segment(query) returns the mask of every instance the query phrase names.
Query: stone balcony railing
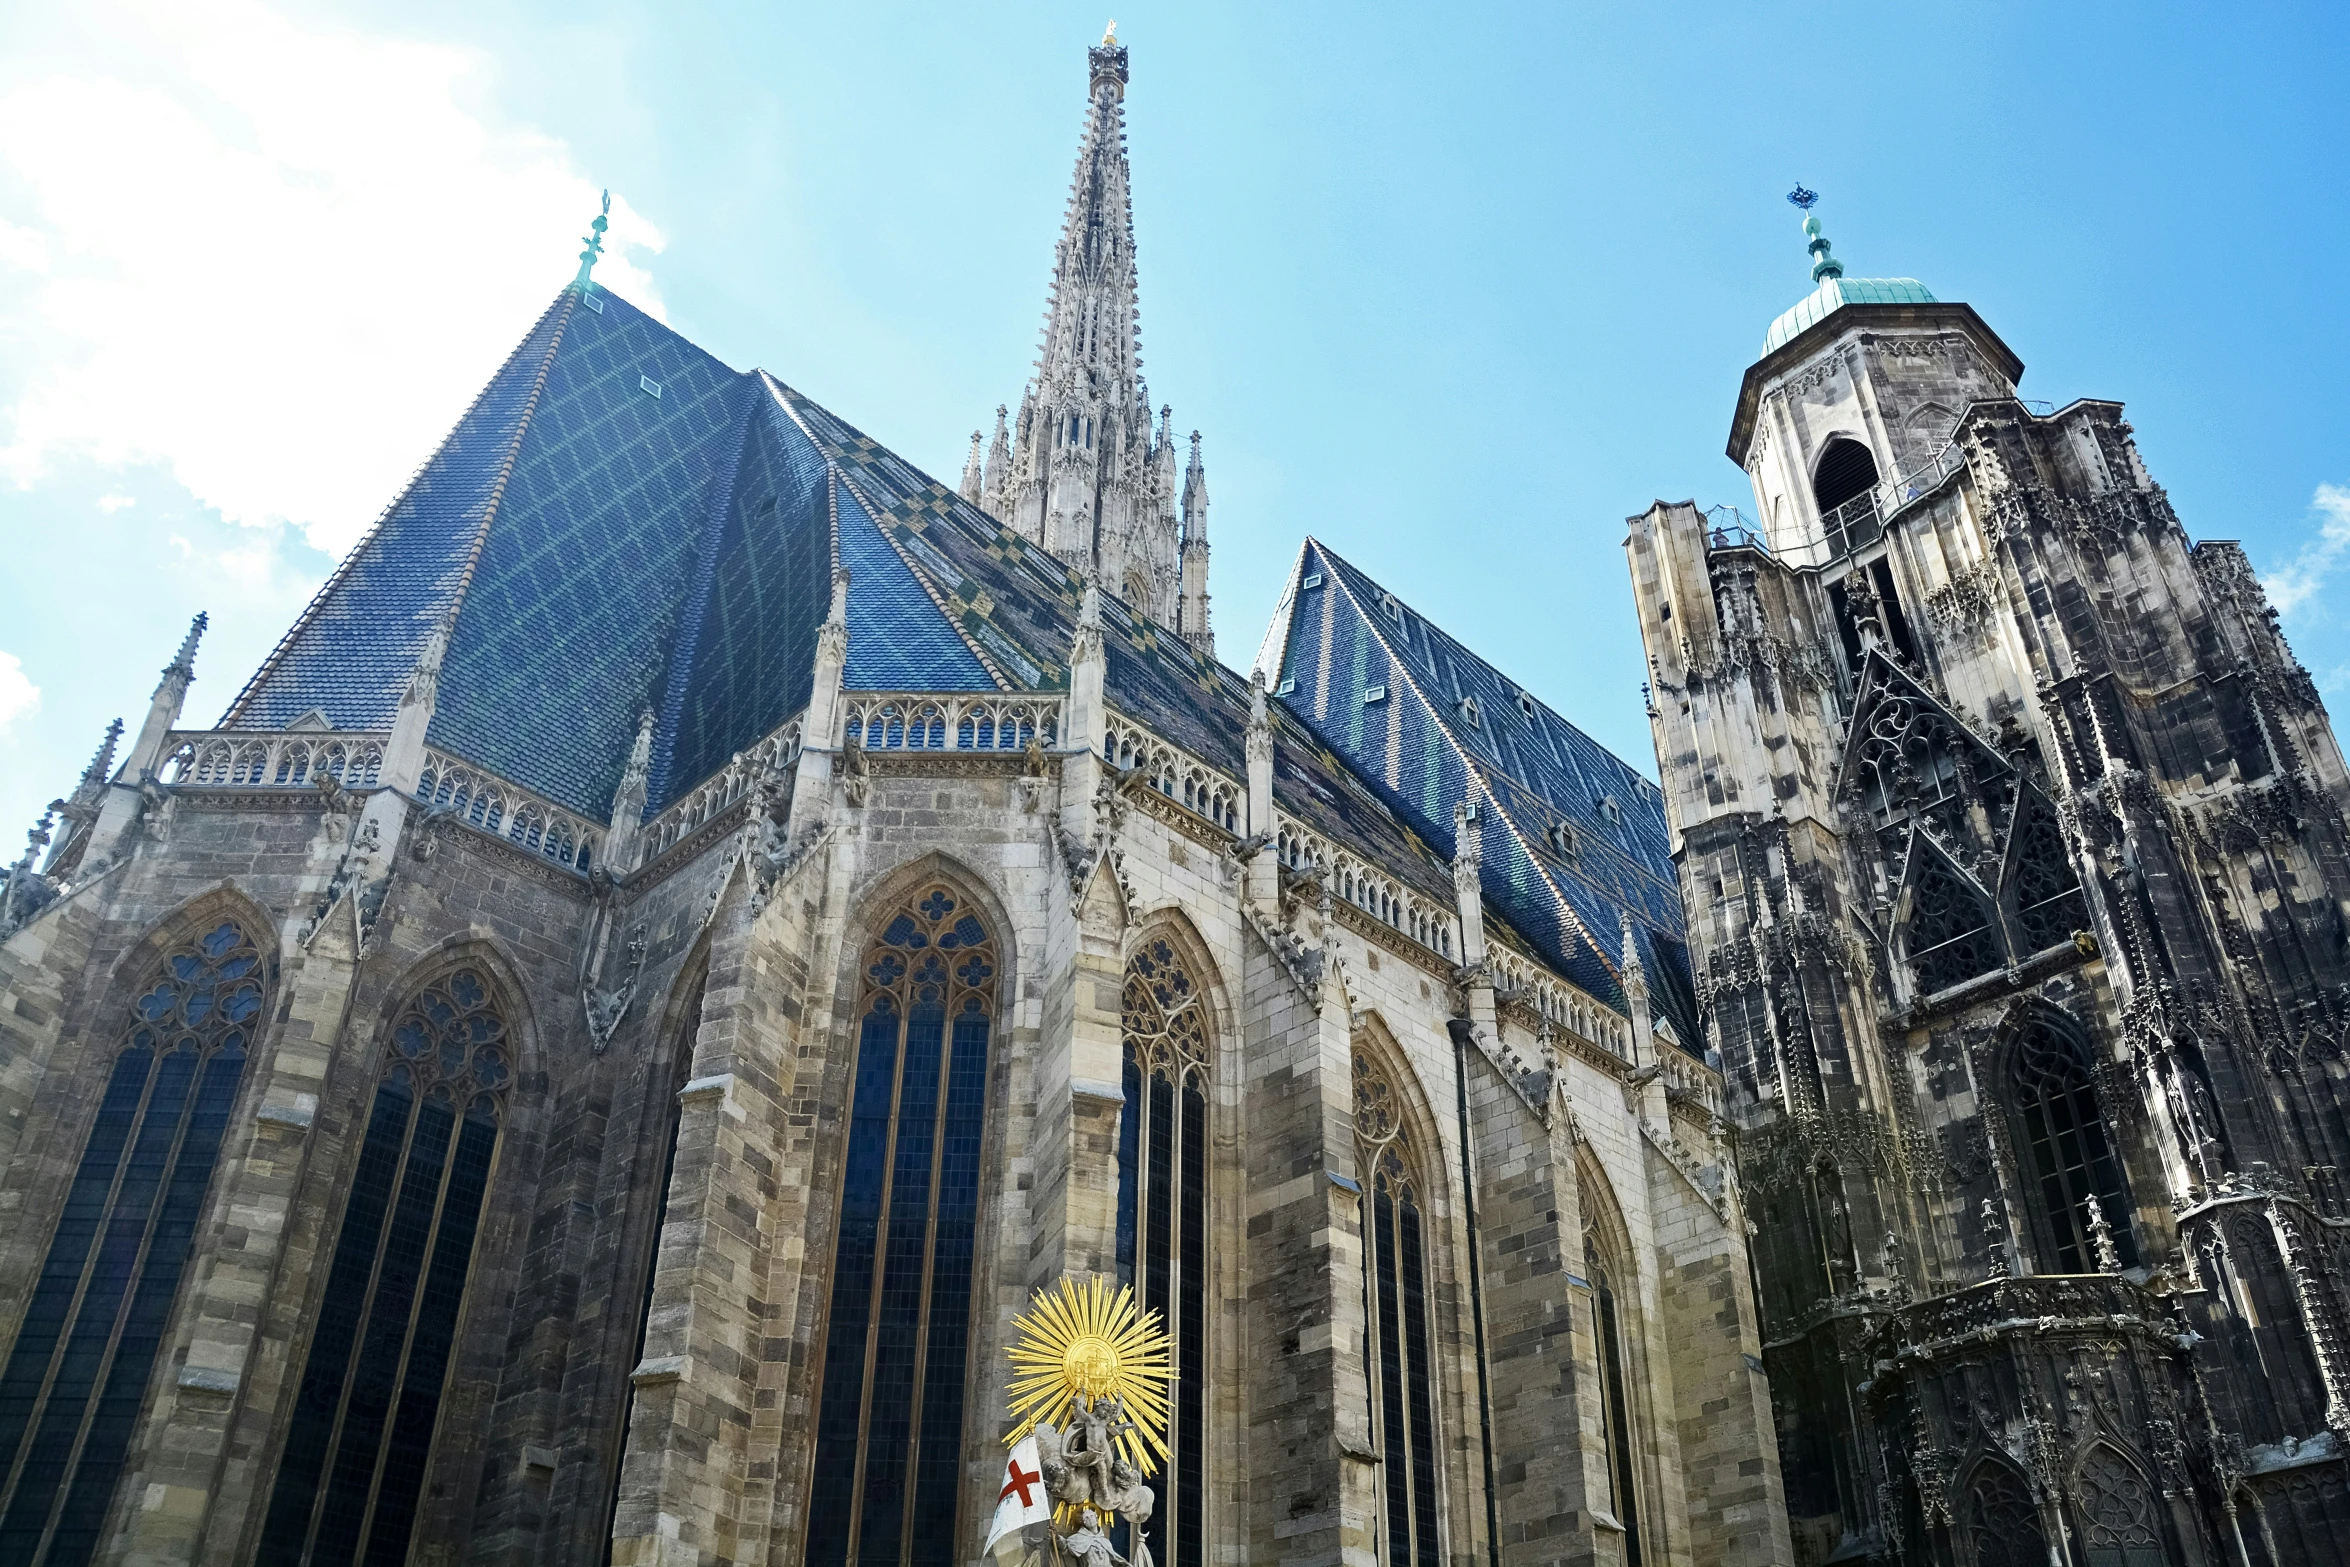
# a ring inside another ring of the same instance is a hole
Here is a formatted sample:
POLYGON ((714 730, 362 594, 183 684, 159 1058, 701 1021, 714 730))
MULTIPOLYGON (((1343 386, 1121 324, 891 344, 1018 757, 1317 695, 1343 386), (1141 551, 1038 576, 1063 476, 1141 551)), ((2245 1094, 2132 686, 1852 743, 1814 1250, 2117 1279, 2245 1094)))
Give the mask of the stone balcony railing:
POLYGON ((645 857, 648 861, 666 851, 743 797, 757 778, 770 771, 781 772, 793 766, 801 755, 804 712, 795 714, 743 752, 736 753, 724 768, 695 786, 650 819, 645 828, 645 857))
POLYGON ((1052 695, 997 693, 915 693, 854 691, 842 693, 843 717, 841 745, 852 741, 867 751, 1021 752, 1033 743, 1047 750, 1056 749, 1061 728, 1062 698, 1052 695))
POLYGON ((182 731, 168 735, 159 776, 167 785, 207 789, 289 789, 315 787, 322 778, 356 790, 378 785, 388 733, 270 731, 182 731))
POLYGON ((442 813, 556 864, 585 874, 601 849, 604 827, 469 763, 428 747, 414 798, 429 811, 442 813))
MULTIPOLYGON (((389 734, 380 732, 236 731, 181 731, 168 735, 160 780, 176 789, 195 791, 316 791, 328 781, 355 792, 379 788, 389 734)), ((429 811, 437 811, 554 863, 584 874, 600 851, 604 827, 453 755, 428 748, 414 798, 429 811)))

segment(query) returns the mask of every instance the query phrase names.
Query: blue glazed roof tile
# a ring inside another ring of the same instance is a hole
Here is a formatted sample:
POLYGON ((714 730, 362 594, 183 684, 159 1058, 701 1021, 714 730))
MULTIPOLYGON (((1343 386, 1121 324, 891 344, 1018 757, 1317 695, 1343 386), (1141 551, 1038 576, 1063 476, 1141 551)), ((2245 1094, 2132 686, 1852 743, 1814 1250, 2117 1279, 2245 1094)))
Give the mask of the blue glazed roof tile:
POLYGON ((340 729, 388 728, 417 658, 457 595, 476 540, 561 330, 567 298, 557 298, 479 395, 447 438, 340 566, 223 715, 221 727, 276 728, 317 707, 340 729))
POLYGON ((1313 730, 1367 777, 1412 828, 1450 857, 1453 806, 1470 797, 1495 808, 1482 835, 1485 894, 1563 972, 1603 1001, 1621 1006, 1619 918, 1627 913, 1660 1010, 1685 1044, 1697 1042, 1695 1001, 1660 792, 1631 768, 1319 541, 1307 541, 1265 647, 1273 679, 1294 683, 1287 700, 1313 730))

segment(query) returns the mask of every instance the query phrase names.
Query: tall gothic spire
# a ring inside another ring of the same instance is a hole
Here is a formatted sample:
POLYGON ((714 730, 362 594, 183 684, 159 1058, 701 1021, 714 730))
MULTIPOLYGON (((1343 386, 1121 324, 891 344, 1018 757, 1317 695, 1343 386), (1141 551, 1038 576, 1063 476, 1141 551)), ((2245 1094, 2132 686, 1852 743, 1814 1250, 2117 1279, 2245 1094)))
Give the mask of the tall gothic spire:
POLYGON ((1129 53, 1110 31, 1088 53, 1088 109, 1063 226, 1056 245, 1044 329, 1033 377, 1023 392, 1000 467, 993 447, 982 470, 984 505, 1001 520, 1126 600, 1132 610, 1171 628, 1182 622, 1187 587, 1175 457, 1164 411, 1155 430, 1141 365, 1137 265, 1124 120, 1129 53))
POLYGON ((1055 259, 1035 389, 1086 389, 1123 410, 1141 404, 1137 272, 1123 103, 1128 76, 1128 53, 1112 32, 1089 51, 1089 108, 1055 259))

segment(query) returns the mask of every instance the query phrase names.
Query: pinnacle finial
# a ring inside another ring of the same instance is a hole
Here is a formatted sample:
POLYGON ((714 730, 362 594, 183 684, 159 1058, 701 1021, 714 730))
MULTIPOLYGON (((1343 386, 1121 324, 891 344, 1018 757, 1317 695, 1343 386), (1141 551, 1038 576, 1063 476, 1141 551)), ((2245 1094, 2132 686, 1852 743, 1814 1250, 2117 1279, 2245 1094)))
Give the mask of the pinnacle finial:
POLYGON ((118 717, 109 722, 100 746, 82 775, 81 784, 85 790, 103 782, 111 774, 118 743, 124 730, 124 721, 118 717))
POLYGON ((193 661, 199 643, 208 626, 208 612, 200 612, 192 618, 189 630, 165 673, 180 672, 192 672, 193 661))
POLYGON ((1807 239, 1807 248, 1814 259, 1811 276, 1815 284, 1830 278, 1840 278, 1844 272, 1843 265, 1832 256, 1830 242, 1824 234, 1819 219, 1809 210, 1819 199, 1819 195, 1799 184, 1786 196, 1790 203, 1806 214, 1802 226, 1807 239))
POLYGON ((1090 91, 1098 96, 1106 84, 1114 87, 1121 98, 1128 79, 1126 47, 1116 38, 1114 19, 1106 28, 1101 42, 1089 49, 1090 91))
POLYGON ((602 192, 602 210, 592 221, 590 234, 582 237, 585 248, 580 254, 580 267, 574 285, 585 291, 593 288, 591 269, 603 251, 603 237, 609 226, 608 215, 611 205, 611 194, 607 189, 602 192))

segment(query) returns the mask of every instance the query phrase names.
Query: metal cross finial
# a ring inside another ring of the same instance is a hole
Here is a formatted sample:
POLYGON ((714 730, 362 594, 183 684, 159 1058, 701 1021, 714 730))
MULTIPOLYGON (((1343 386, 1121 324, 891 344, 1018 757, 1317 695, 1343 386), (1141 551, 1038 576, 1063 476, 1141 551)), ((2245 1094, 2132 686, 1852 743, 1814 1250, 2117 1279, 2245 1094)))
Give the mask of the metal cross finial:
POLYGON ((582 237, 585 247, 580 255, 580 267, 574 285, 584 290, 592 288, 591 271, 603 248, 603 237, 609 225, 608 216, 611 204, 611 193, 607 189, 602 192, 602 210, 592 222, 590 235, 582 237))

